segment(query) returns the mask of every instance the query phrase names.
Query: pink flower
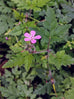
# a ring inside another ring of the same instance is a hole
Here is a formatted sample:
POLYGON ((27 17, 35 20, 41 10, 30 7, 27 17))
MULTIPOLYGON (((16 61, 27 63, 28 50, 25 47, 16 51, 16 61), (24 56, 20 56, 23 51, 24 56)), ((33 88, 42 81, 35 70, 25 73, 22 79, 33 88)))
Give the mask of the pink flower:
POLYGON ((6 40, 8 40, 8 37, 5 37, 6 40))
POLYGON ((27 38, 24 38, 24 41, 31 41, 32 44, 36 43, 36 39, 41 39, 41 36, 39 35, 35 36, 36 33, 33 29, 30 33, 29 35, 29 33, 25 33, 24 36, 27 38))

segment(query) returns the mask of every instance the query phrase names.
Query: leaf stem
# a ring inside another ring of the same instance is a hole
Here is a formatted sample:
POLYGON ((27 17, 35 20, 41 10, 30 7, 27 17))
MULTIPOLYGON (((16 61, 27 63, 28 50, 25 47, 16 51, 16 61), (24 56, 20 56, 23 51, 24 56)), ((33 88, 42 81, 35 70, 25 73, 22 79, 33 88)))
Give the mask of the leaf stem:
POLYGON ((18 39, 16 35, 15 37, 17 42, 18 42, 18 39))
POLYGON ((27 17, 37 22, 41 22, 40 21, 30 16, 31 17, 27 17))
POLYGON ((47 58, 47 67, 49 67, 49 51, 50 53, 49 48, 50 40, 51 38, 49 36, 49 40, 47 49, 48 53, 47 58))

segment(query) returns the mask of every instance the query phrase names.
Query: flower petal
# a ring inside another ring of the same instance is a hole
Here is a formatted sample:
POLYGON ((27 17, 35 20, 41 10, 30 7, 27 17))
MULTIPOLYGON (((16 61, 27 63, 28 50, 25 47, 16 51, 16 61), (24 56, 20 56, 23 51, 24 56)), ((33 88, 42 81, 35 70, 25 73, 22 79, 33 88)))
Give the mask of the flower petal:
POLYGON ((31 32, 30 32, 32 37, 34 37, 36 33, 33 29, 31 32))
POLYGON ((32 39, 28 38, 24 38, 24 41, 30 41, 32 39))
POLYGON ((6 40, 8 40, 8 37, 5 37, 6 40))
POLYGON ((32 36, 28 33, 25 33, 24 35, 25 37, 29 37, 32 36))
POLYGON ((38 35, 33 38, 35 39, 41 39, 41 37, 42 36, 38 35))
POLYGON ((32 44, 36 43, 36 40, 34 39, 32 40, 31 41, 32 44))

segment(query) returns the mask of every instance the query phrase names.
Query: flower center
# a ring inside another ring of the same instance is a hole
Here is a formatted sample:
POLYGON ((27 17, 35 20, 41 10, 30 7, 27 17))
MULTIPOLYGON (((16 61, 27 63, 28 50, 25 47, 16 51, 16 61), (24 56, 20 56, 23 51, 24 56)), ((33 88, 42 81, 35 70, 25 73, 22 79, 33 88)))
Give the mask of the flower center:
POLYGON ((31 36, 31 40, 35 39, 33 38, 35 37, 31 36))

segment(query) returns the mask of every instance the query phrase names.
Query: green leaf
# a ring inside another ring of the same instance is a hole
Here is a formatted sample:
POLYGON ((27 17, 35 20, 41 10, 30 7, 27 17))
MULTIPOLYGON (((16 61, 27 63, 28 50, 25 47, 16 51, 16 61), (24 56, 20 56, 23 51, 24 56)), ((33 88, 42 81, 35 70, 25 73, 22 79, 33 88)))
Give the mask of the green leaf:
POLYGON ((18 67, 14 67, 16 68, 12 69, 12 72, 15 76, 19 76, 21 74, 21 70, 18 71, 18 67))
POLYGON ((35 89, 34 94, 39 95, 45 95, 43 94, 48 93, 48 95, 51 91, 51 83, 47 83, 44 85, 39 84, 37 87, 37 89, 35 89))
POLYGON ((72 88, 72 89, 66 92, 65 94, 65 98, 68 99, 73 99, 74 97, 74 88, 72 88))
POLYGON ((59 42, 63 40, 67 40, 68 35, 67 32, 70 26, 71 25, 65 24, 67 25, 59 25, 54 31, 52 30, 50 35, 51 39, 51 42, 59 42))
POLYGON ((4 56, 2 55, 0 55, 0 58, 4 56))
POLYGON ((11 68, 17 66, 22 66, 24 63, 24 65, 27 72, 30 68, 31 66, 32 68, 32 64, 33 58, 32 54, 28 53, 30 52, 24 51, 26 52, 15 54, 17 55, 12 56, 10 60, 5 64, 4 63, 3 68, 11 68))
POLYGON ((59 97, 54 97, 54 96, 50 99, 61 99, 65 97, 59 96, 61 97, 57 96, 59 97))
POLYGON ((4 1, 2 0, 1 0, 0 5, 0 12, 5 13, 10 13, 11 11, 11 9, 5 5, 4 1))
POLYGON ((21 52, 13 56, 12 54, 12 57, 10 59, 10 61, 9 59, 7 63, 3 65, 3 68, 11 68, 17 66, 22 66, 24 63, 25 57, 27 52, 23 52, 22 54, 21 52))
POLYGON ((60 69, 62 65, 66 66, 74 63, 74 58, 73 58, 70 56, 66 54, 64 50, 60 51, 58 51, 54 56, 50 53, 49 63, 52 64, 53 64, 58 68, 56 69, 60 69))
POLYGON ((24 58, 23 58, 19 56, 21 55, 17 56, 11 59, 5 64, 4 63, 3 68, 11 68, 17 66, 22 66, 24 63, 24 58))
POLYGON ((74 18, 74 7, 70 6, 66 4, 61 4, 63 8, 63 11, 62 12, 66 14, 66 15, 72 19, 74 18))
MULTIPOLYGON (((7 6, 3 0, 1 0, 0 5, 0 35, 7 31, 8 29, 13 27, 15 20, 13 16, 13 13, 11 8, 7 6)), ((6 0, 6 2, 7 2, 7 1, 6 0)))
POLYGON ((22 48, 18 46, 14 45, 16 46, 11 46, 10 49, 15 53, 21 52, 22 50, 22 48))
POLYGON ((72 77, 70 77, 71 83, 72 83, 72 87, 74 87, 74 78, 72 77))
POLYGON ((27 54, 24 61, 25 65, 26 72, 27 71, 31 68, 29 67, 32 67, 33 55, 29 53, 27 53, 27 54))
POLYGON ((57 27, 57 23, 56 16, 53 9, 48 7, 47 6, 46 18, 45 16, 46 21, 44 22, 43 23, 44 27, 49 30, 55 29, 57 27))
POLYGON ((54 9, 52 8, 47 7, 47 10, 45 20, 43 23, 43 27, 40 28, 39 32, 40 32, 42 37, 41 42, 42 46, 46 45, 47 43, 48 45, 49 37, 51 38, 50 43, 50 44, 54 45, 53 44, 58 42, 65 41, 68 39, 68 29, 69 29, 71 25, 69 24, 67 24, 63 25, 65 24, 61 25, 57 22, 56 14, 55 16, 54 9), (41 34, 41 32, 42 32, 42 33, 41 34))
POLYGON ((41 11, 41 7, 42 7, 47 4, 50 0, 43 0, 45 1, 41 0, 31 0, 33 1, 29 0, 21 0, 23 1, 17 0, 11 0, 16 4, 17 4, 18 9, 24 9, 28 10, 31 9, 35 11, 41 11))
POLYGON ((15 28, 13 28, 13 29, 9 34, 9 35, 16 36, 17 36, 21 35, 24 28, 23 27, 19 25, 20 26, 15 26, 15 28))

